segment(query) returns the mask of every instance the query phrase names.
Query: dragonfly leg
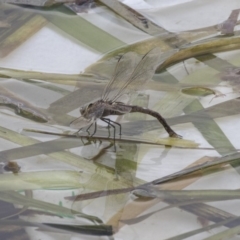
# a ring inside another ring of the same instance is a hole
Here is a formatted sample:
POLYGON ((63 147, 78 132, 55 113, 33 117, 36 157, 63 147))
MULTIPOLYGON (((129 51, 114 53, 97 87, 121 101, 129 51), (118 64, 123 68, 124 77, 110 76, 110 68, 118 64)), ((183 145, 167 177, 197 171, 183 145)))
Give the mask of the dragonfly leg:
POLYGON ((102 118, 100 119, 109 125, 107 125, 108 133, 108 138, 110 138, 110 129, 111 125, 110 125, 108 120, 110 119, 104 119, 106 118, 102 119, 102 118))
POLYGON ((79 133, 82 129, 81 127, 76 133, 79 133))
POLYGON ((90 125, 86 130, 86 131, 90 136, 90 134, 89 130, 93 124, 92 122, 90 125))
POLYGON ((101 120, 105 122, 114 129, 114 142, 115 140, 116 126, 115 128, 114 124, 110 123, 112 122, 110 119, 106 118, 101 118, 101 120))
POLYGON ((95 135, 97 128, 97 124, 95 120, 94 127, 94 131, 92 135, 91 136, 95 135))
POLYGON ((110 126, 107 122, 108 126, 107 125, 108 132, 108 138, 110 138, 110 126))
POLYGON ((81 141, 84 147, 85 146, 91 144, 91 141, 88 137, 86 142, 84 142, 82 137, 80 137, 81 141))
POLYGON ((79 130, 75 132, 76 135, 80 134, 78 133, 84 128, 80 128, 79 130))
POLYGON ((121 124, 118 123, 109 119, 108 118, 109 122, 112 122, 110 123, 115 124, 119 126, 119 135, 122 135, 122 129, 121 124))
POLYGON ((107 118, 103 118, 107 121, 103 121, 106 122, 108 124, 108 128, 110 126, 114 128, 115 130, 115 128, 114 124, 119 126, 119 135, 122 135, 122 129, 121 124, 118 123, 107 118))
POLYGON ((106 122, 109 126, 113 127, 114 131, 114 135, 113 139, 114 143, 114 150, 116 153, 116 149, 115 138, 116 129, 114 125, 115 124, 110 123, 112 122, 114 122, 107 118, 101 118, 102 121, 106 122))

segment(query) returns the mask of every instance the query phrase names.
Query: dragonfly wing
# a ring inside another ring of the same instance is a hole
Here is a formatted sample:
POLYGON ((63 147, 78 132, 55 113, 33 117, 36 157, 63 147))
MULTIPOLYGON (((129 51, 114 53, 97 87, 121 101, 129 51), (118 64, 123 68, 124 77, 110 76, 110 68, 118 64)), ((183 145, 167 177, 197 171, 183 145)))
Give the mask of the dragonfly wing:
POLYGON ((137 91, 141 89, 149 80, 151 80, 154 74, 157 67, 159 66, 161 59, 162 52, 160 48, 155 48, 153 49, 143 56, 143 58, 139 61, 134 70, 127 80, 126 79, 124 84, 125 85, 120 88, 115 96, 111 101, 115 101, 124 94, 126 94, 132 91, 137 91))
POLYGON ((102 99, 106 101, 111 100, 115 97, 119 90, 123 88, 128 80, 132 74, 135 68, 141 59, 141 57, 135 53, 131 52, 129 52, 123 55, 119 59, 114 71, 113 77, 112 78, 106 86, 104 90, 102 95, 102 99))
POLYGON ((160 63, 161 59, 164 62, 165 58, 161 56, 163 55, 161 49, 157 47, 153 49, 146 54, 141 58, 138 54, 131 52, 124 54, 119 60, 115 69, 113 77, 104 90, 102 98, 106 101, 115 101, 121 97, 122 95, 127 94, 133 91, 136 91, 142 88, 145 83, 151 79, 154 74, 157 67, 160 63))
POLYGON ((94 122, 94 119, 93 118, 89 119, 83 118, 85 117, 80 116, 80 117, 76 119, 70 123, 70 127, 75 129, 79 129, 87 126, 94 122))
POLYGON ((124 104, 123 103, 119 103, 117 102, 111 105, 109 105, 104 109, 111 111, 123 113, 125 114, 126 113, 130 113, 132 109, 132 107, 124 104))

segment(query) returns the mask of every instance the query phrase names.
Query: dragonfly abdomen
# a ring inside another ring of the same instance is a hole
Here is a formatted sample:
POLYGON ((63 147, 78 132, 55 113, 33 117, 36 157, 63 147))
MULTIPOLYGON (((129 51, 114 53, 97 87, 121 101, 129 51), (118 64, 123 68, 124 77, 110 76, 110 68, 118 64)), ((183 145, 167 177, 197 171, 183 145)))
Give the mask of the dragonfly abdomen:
POLYGON ((168 133, 170 137, 174 137, 181 138, 181 136, 175 133, 172 129, 168 124, 164 118, 157 112, 147 108, 145 108, 138 106, 131 106, 132 109, 131 110, 132 114, 133 112, 137 112, 147 114, 152 116, 153 117, 157 118, 158 120, 163 126, 168 133))

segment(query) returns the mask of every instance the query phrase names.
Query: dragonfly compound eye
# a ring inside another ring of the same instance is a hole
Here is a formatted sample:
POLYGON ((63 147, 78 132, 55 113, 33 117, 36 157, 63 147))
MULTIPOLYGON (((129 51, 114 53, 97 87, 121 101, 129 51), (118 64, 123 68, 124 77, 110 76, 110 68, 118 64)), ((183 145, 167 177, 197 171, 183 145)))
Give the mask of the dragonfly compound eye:
POLYGON ((90 108, 93 106, 93 103, 90 103, 87 108, 89 109, 90 108))
POLYGON ((88 105, 80 108, 80 112, 82 116, 83 115, 86 114, 88 110, 92 107, 93 104, 92 103, 88 105))

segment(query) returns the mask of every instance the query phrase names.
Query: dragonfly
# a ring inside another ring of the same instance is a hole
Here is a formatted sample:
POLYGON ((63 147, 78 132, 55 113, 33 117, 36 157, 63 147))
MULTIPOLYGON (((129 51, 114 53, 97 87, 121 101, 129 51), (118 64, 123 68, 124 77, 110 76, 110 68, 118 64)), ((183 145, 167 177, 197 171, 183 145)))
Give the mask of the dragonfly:
POLYGON ((111 115, 122 115, 136 112, 150 115, 158 120, 163 126, 170 137, 181 138, 168 124, 164 118, 157 112, 150 109, 134 105, 129 105, 119 101, 122 97, 134 91, 140 90, 153 76, 158 65, 161 60, 161 56, 162 52, 161 49, 156 47, 151 50, 142 57, 133 52, 129 52, 122 55, 118 60, 112 78, 107 84, 102 94, 101 98, 80 108, 81 116, 70 123, 70 127, 77 129, 79 129, 77 133, 84 127, 88 127, 86 131, 90 134, 88 131, 94 123, 95 127, 92 136, 96 133, 97 127, 96 121, 99 119, 108 124, 109 129, 111 126, 114 130, 114 140, 115 138, 115 126, 118 125, 120 130, 119 136, 122 134, 121 124, 113 121, 107 117, 111 115))

